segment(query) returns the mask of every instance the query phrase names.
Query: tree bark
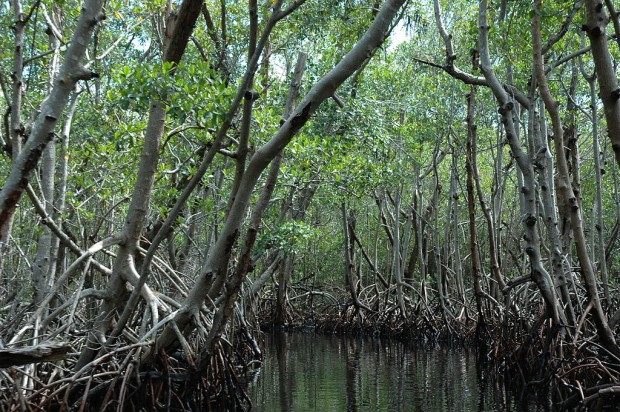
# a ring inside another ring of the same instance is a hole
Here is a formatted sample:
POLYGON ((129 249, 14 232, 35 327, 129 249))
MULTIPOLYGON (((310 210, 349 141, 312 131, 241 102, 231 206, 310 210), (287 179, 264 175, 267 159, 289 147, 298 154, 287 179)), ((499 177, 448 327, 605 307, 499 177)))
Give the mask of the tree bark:
MULTIPOLYGON (((179 329, 183 330, 190 325, 190 321, 197 312, 208 294, 212 284, 216 281, 225 279, 230 254, 237 238, 240 225, 246 212, 250 197, 261 173, 274 158, 291 140, 317 110, 322 102, 333 95, 336 90, 366 59, 369 54, 381 45, 391 24, 393 19, 405 0, 388 0, 377 15, 374 22, 356 45, 334 68, 314 85, 291 116, 284 122, 272 138, 255 153, 249 163, 219 239, 212 247, 204 267, 189 295, 174 320, 179 329)), ((157 348, 169 348, 177 339, 173 326, 168 325, 157 342, 157 348)))
MULTIPOLYGON (((247 88, 244 94, 244 100, 242 110, 242 117, 237 149, 235 153, 235 174, 231 191, 228 203, 226 210, 227 214, 234 201, 236 193, 238 189, 245 170, 249 149, 249 138, 253 107, 254 102, 258 97, 257 91, 252 90, 254 82, 254 75, 249 80, 247 88)), ((258 17, 256 0, 249 0, 248 12, 250 21, 249 30, 248 60, 251 60, 256 50, 257 45, 258 27, 258 17)))
POLYGON ((483 308, 483 294, 480 279, 480 268, 475 210, 474 165, 474 154, 477 149, 476 145, 477 133, 477 127, 474 120, 474 114, 476 86, 471 86, 470 92, 467 96, 467 142, 466 147, 467 199, 469 220, 470 236, 470 247, 472 275, 479 324, 485 324, 485 316, 483 308))
MULTIPOLYGON (((132 297, 128 299, 128 294, 124 283, 132 277, 138 277, 135 267, 135 257, 149 207, 151 194, 159 160, 160 145, 165 126, 167 106, 163 101, 153 98, 150 104, 150 109, 137 177, 122 233, 123 240, 119 249, 108 287, 108 299, 104 299, 99 315, 75 366, 75 370, 79 370, 91 361, 101 347, 108 347, 122 331, 142 289, 144 281, 138 281, 138 287, 132 297), (106 335, 112 327, 112 323, 124 305, 127 309, 122 313, 109 339, 106 335)), ((185 0, 180 7, 164 55, 164 63, 173 63, 170 75, 174 75, 175 65, 179 63, 184 52, 195 23, 200 14, 202 1, 185 0)), ((154 302, 150 302, 153 320, 156 324, 158 320, 154 306, 154 302)))
POLYGON ((344 245, 344 271, 345 285, 348 290, 357 312, 363 308, 367 310, 370 309, 360 302, 357 289, 358 279, 355 262, 355 243, 353 238, 355 230, 355 214, 350 210, 348 217, 345 204, 341 203, 341 208, 343 223, 344 245))
MULTIPOLYGON (((22 78, 23 74, 24 35, 27 22, 26 17, 23 12, 21 0, 14 0, 13 5, 14 14, 16 22, 13 24, 14 38, 13 69, 12 76, 12 88, 9 127, 7 139, 7 149, 14 163, 16 161, 21 150, 22 142, 25 132, 21 119, 23 84, 22 78)), ((3 261, 2 256, 8 248, 8 243, 12 227, 13 217, 12 213, 7 217, 5 222, 0 221, 0 271, 3 267, 3 261)))
POLYGON ((493 72, 489 53, 488 36, 489 28, 487 18, 487 10, 488 6, 486 0, 479 0, 479 47, 481 70, 500 106, 499 110, 506 133, 506 137, 513 156, 523 176, 523 184, 521 188, 524 198, 524 214, 523 218, 524 236, 526 243, 526 253, 530 261, 530 277, 537 285, 545 302, 548 314, 555 322, 559 324, 557 301, 553 289, 552 281, 542 262, 539 233, 537 226, 539 220, 537 216, 536 205, 537 200, 533 167, 528 155, 523 149, 518 135, 516 132, 513 117, 514 104, 493 72))
MULTIPOLYGON (((54 129, 58 120, 62 114, 75 84, 80 80, 87 80, 97 76, 82 65, 82 61, 88 47, 94 27, 105 18, 102 9, 103 0, 86 0, 82 6, 81 13, 73 37, 65 55, 64 60, 51 92, 41 104, 40 111, 33 125, 32 130, 26 143, 15 159, 9 175, 0 193, 0 244, 6 243, 10 234, 10 226, 13 215, 34 170, 38 164, 42 154, 49 141, 54 137, 54 129)), ((0 266, 2 259, 2 255, 0 250, 0 266)))
POLYGON ((608 305, 612 305, 609 289, 607 265, 605 253, 605 245, 603 235, 604 226, 603 220, 602 183, 603 179, 601 162, 604 152, 600 149, 598 124, 599 122, 597 106, 596 81, 596 74, 588 75, 585 71, 582 60, 580 63, 580 67, 583 77, 587 80, 590 90, 590 108, 592 129, 592 138, 596 192, 594 202, 593 230, 591 235, 596 238, 592 245, 593 253, 593 262, 596 256, 599 260, 598 267, 601 273, 605 297, 608 305))
POLYGON ((602 308, 599 297, 595 274, 589 256, 584 232, 580 206, 570 184, 569 175, 565 152, 564 131, 557 104, 550 92, 544 70, 541 43, 540 13, 542 0, 535 0, 534 15, 532 26, 532 38, 534 67, 541 96, 552 121, 558 173, 558 191, 564 202, 570 206, 570 217, 575 243, 576 252, 579 260, 582 280, 586 290, 589 302, 593 307, 592 313, 599 337, 604 347, 616 356, 620 355, 620 349, 617 345, 602 308))
MULTIPOLYGON (((32 276, 33 284, 33 301, 35 305, 40 303, 47 291, 51 278, 51 272, 54 268, 56 256, 52 247, 56 240, 53 236, 49 228, 44 227, 43 232, 38 241, 36 254, 33 263, 33 272, 32 276)), ((47 215, 53 218, 55 215, 54 206, 56 159, 56 143, 55 139, 51 139, 44 151, 42 155, 40 174, 40 182, 42 198, 46 211, 47 215)), ((56 37, 52 29, 48 27, 49 46, 53 54, 48 68, 50 81, 49 84, 50 91, 53 86, 53 82, 57 74, 58 64, 58 49, 60 42, 56 37)))
POLYGON ((585 0, 586 16, 586 23, 583 27, 589 37, 590 41, 595 68, 600 90, 599 95, 603 104, 607 125, 608 136, 611 142, 617 164, 620 165, 620 91, 616 74, 609 49, 606 33, 606 27, 609 21, 609 17, 606 12, 601 0, 585 0))

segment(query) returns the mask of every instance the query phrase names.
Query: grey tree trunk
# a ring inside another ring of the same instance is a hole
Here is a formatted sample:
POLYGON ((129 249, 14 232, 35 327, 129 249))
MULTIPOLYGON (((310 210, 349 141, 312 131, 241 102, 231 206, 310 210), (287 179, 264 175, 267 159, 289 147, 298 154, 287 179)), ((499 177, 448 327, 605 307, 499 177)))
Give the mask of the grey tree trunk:
POLYGON ((523 184, 521 188, 524 198, 524 215, 523 219, 524 233, 524 238, 526 242, 526 251, 529 261, 531 279, 536 283, 546 304, 548 315, 553 318, 555 322, 559 323, 557 300, 554 293, 552 279, 542 263, 539 232, 537 225, 539 221, 536 208, 537 197, 535 185, 535 177, 532 163, 527 153, 523 150, 513 119, 514 103, 504 89, 502 85, 494 74, 489 53, 488 36, 489 27, 487 19, 487 10, 488 6, 486 0, 479 0, 479 46, 481 70, 499 105, 499 110, 506 133, 506 137, 513 156, 523 176, 523 184))
POLYGON ((454 317, 448 305, 448 296, 449 292, 447 288, 446 275, 444 265, 442 259, 439 224, 439 202, 440 194, 443 188, 439 179, 438 162, 436 157, 433 162, 433 181, 434 191, 431 200, 430 210, 432 210, 432 225, 429 227, 432 244, 429 250, 429 266, 432 268, 428 271, 435 274, 436 285, 438 292, 439 303, 441 310, 441 315, 446 322, 454 317))
MULTIPOLYGON (((503 186, 504 181, 499 178, 498 169, 501 169, 501 164, 499 159, 497 159, 494 165, 495 172, 494 176, 496 200, 493 215, 491 209, 488 205, 483 192, 478 169, 477 154, 477 128, 474 119, 468 115, 467 120, 472 123, 473 132, 471 162, 472 173, 475 184, 476 195, 486 221, 489 249, 489 256, 491 273, 497 286, 498 292, 495 298, 499 298, 499 294, 502 292, 506 285, 502 275, 499 259, 500 253, 499 249, 500 231, 496 229, 496 222, 500 222, 503 186)), ((476 89, 472 86, 470 99, 475 99, 475 93, 476 89)), ((498 151, 498 157, 500 156, 501 151, 498 151)), ((470 104, 475 104, 475 101, 470 104)))
MULTIPOLYGON (((92 360, 101 347, 109 346, 122 330, 129 317, 130 310, 123 311, 124 316, 119 319, 110 338, 106 337, 112 326, 117 314, 124 306, 131 307, 142 289, 142 283, 138 283, 137 291, 133 300, 128 300, 128 293, 124 283, 138 276, 135 266, 136 253, 149 207, 151 194, 159 160, 160 144, 164 132, 167 109, 165 102, 152 98, 139 167, 131 201, 122 233, 122 241, 116 258, 112 275, 109 281, 107 293, 92 331, 89 336, 74 370, 79 370, 92 360)), ((202 1, 185 0, 180 7, 162 61, 178 64, 184 52, 195 23, 201 11, 202 1)), ((153 320, 157 324, 158 318, 152 294, 146 293, 153 320)))
MULTIPOLYGON (((52 246, 57 241, 48 227, 43 227, 43 232, 38 241, 36 254, 33 263, 33 271, 32 275, 33 287, 33 302, 37 305, 41 302, 47 292, 50 281, 50 272, 54 270, 54 265, 56 261, 56 255, 52 253, 52 246)), ((55 187, 56 155, 56 144, 55 139, 51 139, 44 151, 42 157, 39 178, 42 198, 47 215, 53 218, 57 214, 54 210, 55 200, 54 201, 55 187)), ((48 26, 49 47, 53 52, 48 69, 49 73, 49 88, 48 93, 52 89, 54 80, 57 74, 59 54, 59 49, 60 41, 56 38, 54 29, 48 26)), ((49 25, 54 24, 50 21, 49 25)))
MULTIPOLYGON (((254 101, 258 98, 258 94, 253 90, 254 76, 249 79, 248 89, 244 95, 244 100, 242 110, 242 118, 237 148, 235 155, 235 162, 236 164, 234 180, 227 207, 227 212, 231 207, 245 170, 249 149, 249 142, 251 121, 254 101)), ((249 33, 248 56, 248 60, 251 60, 257 48, 258 24, 257 4, 256 0, 250 0, 248 8, 250 20, 249 33)))
MULTIPOLYGON (((105 16, 102 12, 103 0, 86 0, 83 4, 78 22, 70 44, 64 56, 64 60, 51 92, 42 102, 39 113, 33 125, 28 139, 24 146, 15 159, 5 184, 0 192, 0 244, 6 244, 10 235, 10 227, 16 208, 31 177, 33 171, 38 164, 45 148, 54 135, 53 131, 67 103, 75 84, 80 80, 87 80, 98 76, 84 67, 82 62, 94 28, 105 16)), ((0 266, 2 261, 2 255, 0 250, 0 266)))
POLYGON ((592 237, 596 239, 592 243, 593 262, 598 258, 598 268, 601 274, 605 297, 608 305, 612 305, 609 288, 607 265, 605 254, 605 248, 604 237, 602 191, 602 182, 603 178, 601 161, 604 154, 600 147, 599 139, 597 102, 596 85, 596 76, 587 74, 581 61, 580 62, 581 73, 588 82, 590 90, 590 109, 592 128, 592 137, 595 178, 596 191, 593 208, 594 212, 592 218, 593 224, 592 237))
POLYGON ((539 112, 536 108, 536 85, 533 81, 531 97, 532 104, 529 110, 528 135, 533 143, 534 152, 536 155, 535 160, 541 204, 539 209, 549 242, 551 266, 551 274, 555 282, 559 287, 566 314, 560 311, 560 316, 565 323, 567 318, 570 325, 575 325, 575 316, 566 281, 570 275, 570 269, 563 254, 561 233, 559 229, 555 198, 556 194, 554 179, 554 166, 552 156, 546 140, 548 135, 543 106, 539 109, 542 113, 539 117, 539 112))
MULTIPOLYGON (((238 192, 218 241, 213 245, 205 265, 189 295, 173 321, 180 330, 185 330, 209 293, 211 286, 216 282, 223 282, 227 275, 227 267, 231 250, 237 239, 240 225, 246 212, 250 197, 261 173, 276 156, 291 140, 317 110, 322 102, 333 95, 337 88, 361 66, 372 52, 381 45, 396 14, 406 0, 388 0, 384 5, 365 34, 347 55, 327 74, 314 85, 291 116, 281 126, 272 138, 264 145, 258 149, 250 161, 240 185, 238 192)), ((157 348, 169 348, 177 339, 175 328, 168 324, 157 342, 157 348)))
POLYGON ((479 325, 485 323, 485 314, 483 306, 483 293, 481 283, 481 267, 480 263, 475 212, 476 212, 475 201, 475 189, 474 184, 475 176, 474 169, 475 167, 474 158, 477 147, 476 143, 477 137, 477 126, 474 120, 474 114, 476 86, 471 86, 470 92, 467 96, 467 133, 466 156, 466 165, 467 181, 466 185, 470 236, 470 247, 472 278, 478 316, 479 325))
POLYGON ((532 36, 534 68, 539 86, 540 93, 552 121, 558 173, 558 193, 566 204, 570 206, 571 213, 570 218, 575 242, 575 246, 580 265, 582 281, 586 290, 589 301, 593 308, 592 315, 601 342, 606 349, 618 356, 620 352, 600 302, 596 278, 589 256, 584 232, 580 206, 571 186, 565 152, 564 131, 558 108, 558 104, 553 98, 548 86, 543 64, 540 20, 541 4, 542 0, 535 0, 535 11, 532 26, 532 36))
MULTIPOLYGON (((13 6, 15 21, 13 26, 14 36, 13 71, 13 78, 11 98, 10 127, 7 144, 10 148, 10 152, 13 162, 16 161, 21 150, 22 142, 25 132, 24 126, 21 122, 21 117, 23 86, 23 63, 24 37, 27 20, 22 9, 22 4, 20 0, 14 0, 13 6)), ((13 212, 6 219, 6 223, 0 223, 0 272, 3 267, 3 261, 2 256, 8 248, 8 243, 11 232, 13 220, 13 212)))
POLYGON ((603 104, 607 125, 608 136, 611 142, 617 164, 620 166, 620 91, 616 74, 609 49, 606 33, 606 27, 609 21, 609 17, 606 12, 602 2, 599 0, 585 0, 586 16, 586 23, 584 28, 590 40, 595 69, 600 91, 599 95, 603 104))
POLYGON ((401 237, 402 239, 400 221, 401 207, 402 187, 397 187, 396 189, 394 202, 393 231, 393 238, 394 240, 392 248, 392 278, 396 287, 397 303, 402 312, 403 316, 405 315, 405 311, 403 291, 402 280, 402 272, 401 237))
POLYGON ((359 278, 357 272, 357 266, 355 262, 355 228, 356 218, 354 213, 351 209, 347 215, 346 205, 342 202, 341 207, 343 224, 344 244, 344 271, 345 285, 348 290, 352 300, 353 304, 356 309, 356 313, 362 309, 368 310, 370 309, 359 300, 358 291, 358 286, 359 278))

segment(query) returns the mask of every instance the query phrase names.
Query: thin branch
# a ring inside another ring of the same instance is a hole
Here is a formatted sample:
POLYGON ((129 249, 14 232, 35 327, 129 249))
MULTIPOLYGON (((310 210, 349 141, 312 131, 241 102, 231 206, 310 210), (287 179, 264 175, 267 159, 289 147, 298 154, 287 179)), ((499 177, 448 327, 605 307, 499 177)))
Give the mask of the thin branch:
POLYGON ((583 0, 578 0, 574 3, 573 7, 563 23, 559 31, 552 37, 548 41, 542 48, 542 55, 546 54, 568 31, 568 29, 574 18, 576 14, 583 6, 583 0))

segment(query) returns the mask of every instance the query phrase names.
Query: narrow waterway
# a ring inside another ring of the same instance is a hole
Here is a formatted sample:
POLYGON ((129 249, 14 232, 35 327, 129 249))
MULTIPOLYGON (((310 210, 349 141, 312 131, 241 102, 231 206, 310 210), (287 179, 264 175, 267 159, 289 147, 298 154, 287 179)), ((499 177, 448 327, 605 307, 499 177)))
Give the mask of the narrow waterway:
MULTIPOLYGON (((394 341, 296 333, 279 333, 266 336, 265 365, 255 373, 249 388, 255 411, 447 411, 503 411, 518 410, 514 401, 501 385, 494 383, 477 367, 475 354, 471 350, 438 348, 433 349, 417 347, 394 341)), ((531 406, 521 410, 535 410, 531 406)))

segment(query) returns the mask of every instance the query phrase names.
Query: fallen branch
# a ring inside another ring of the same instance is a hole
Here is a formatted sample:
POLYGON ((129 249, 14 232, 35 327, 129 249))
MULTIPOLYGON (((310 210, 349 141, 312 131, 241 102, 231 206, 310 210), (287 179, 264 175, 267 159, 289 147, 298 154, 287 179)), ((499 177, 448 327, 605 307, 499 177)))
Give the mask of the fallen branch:
POLYGON ((44 342, 34 346, 26 346, 4 349, 0 349, 0 368, 7 368, 13 366, 17 366, 29 364, 53 361, 65 359, 71 347, 66 343, 48 342, 44 342))

